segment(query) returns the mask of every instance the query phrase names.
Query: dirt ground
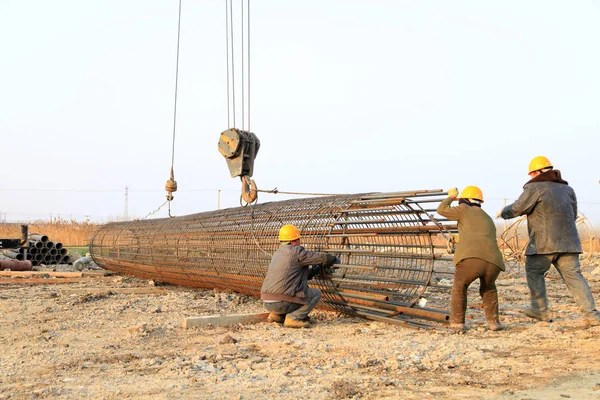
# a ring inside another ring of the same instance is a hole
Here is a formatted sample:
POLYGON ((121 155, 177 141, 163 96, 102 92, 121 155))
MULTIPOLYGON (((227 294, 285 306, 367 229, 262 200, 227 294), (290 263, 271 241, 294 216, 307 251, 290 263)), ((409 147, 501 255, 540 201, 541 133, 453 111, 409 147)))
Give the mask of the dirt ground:
MULTIPOLYGON (((274 323, 182 329, 183 318, 194 316, 263 312, 261 301, 235 293, 162 285, 167 294, 60 294, 60 289, 94 287, 149 287, 154 282, 116 275, 83 283, 44 285, 9 284, 0 286, 0 399, 73 398, 115 399, 162 399, 185 398, 214 399, 416 399, 600 399, 600 327, 586 328, 568 291, 560 279, 547 279, 555 319, 553 323, 536 322, 519 312, 527 304, 528 290, 524 278, 502 279, 498 282, 502 320, 509 326, 507 331, 493 332, 485 330, 477 292, 470 294, 469 329, 465 334, 418 330, 349 317, 331 312, 317 311, 312 315, 316 322, 311 329, 301 330, 286 329, 274 323)), ((598 303, 600 299, 600 276, 585 273, 598 303)))

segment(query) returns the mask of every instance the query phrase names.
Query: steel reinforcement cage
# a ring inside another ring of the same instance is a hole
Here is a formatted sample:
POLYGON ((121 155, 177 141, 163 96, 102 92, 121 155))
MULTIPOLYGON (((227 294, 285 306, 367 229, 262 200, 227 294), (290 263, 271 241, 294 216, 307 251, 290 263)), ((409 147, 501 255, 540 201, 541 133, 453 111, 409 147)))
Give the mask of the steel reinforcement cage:
POLYGON ((447 320, 453 266, 447 262, 452 258, 444 256, 448 234, 456 231, 456 223, 437 216, 434 211, 447 194, 439 190, 341 195, 281 201, 220 210, 172 218, 110 223, 100 226, 91 238, 90 249, 93 260, 103 268, 144 278, 181 285, 215 289, 227 289, 258 297, 272 255, 279 246, 278 231, 283 224, 294 224, 301 230, 302 244, 309 251, 323 251, 336 255, 341 262, 332 274, 319 275, 309 283, 324 292, 319 307, 357 316, 420 328, 441 327, 447 320))

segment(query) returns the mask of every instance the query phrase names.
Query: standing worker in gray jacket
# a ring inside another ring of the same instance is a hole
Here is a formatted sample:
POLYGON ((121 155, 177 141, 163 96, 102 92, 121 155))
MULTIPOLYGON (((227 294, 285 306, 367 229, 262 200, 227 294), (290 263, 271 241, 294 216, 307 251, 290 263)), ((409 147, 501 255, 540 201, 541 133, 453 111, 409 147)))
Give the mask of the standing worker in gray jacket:
POLYGON ((455 330, 460 331, 464 330, 465 316, 467 305, 467 290, 470 284, 478 278, 480 282, 480 294, 482 298, 484 312, 489 330, 495 331, 504 329, 504 325, 500 323, 497 290, 495 282, 501 271, 505 270, 502 255, 498 247, 496 236, 496 229, 492 219, 481 207, 483 200, 483 194, 477 186, 467 186, 461 193, 458 206, 452 208, 450 204, 458 197, 458 190, 454 188, 448 190, 448 197, 442 201, 437 209, 437 213, 450 219, 458 221, 459 241, 457 245, 453 261, 456 267, 451 297, 450 327, 455 330))
POLYGON ((545 287, 545 274, 553 264, 574 297, 576 302, 583 313, 586 323, 593 326, 600 325, 600 314, 596 309, 591 290, 580 269, 579 255, 582 251, 581 244, 576 225, 577 211, 577 200, 574 190, 562 178, 559 170, 554 170, 550 161, 545 156, 539 156, 532 159, 529 165, 529 174, 531 178, 523 187, 523 192, 515 202, 498 212, 497 217, 508 219, 527 214, 529 240, 526 250, 526 276, 531 298, 531 307, 523 311, 528 316, 543 321, 551 321, 545 287))
POLYGON ((316 288, 308 288, 308 281, 319 272, 321 264, 325 269, 330 267, 336 262, 336 257, 326 253, 320 253, 307 251, 300 244, 300 231, 293 225, 283 225, 279 232, 280 247, 273 255, 261 289, 261 297, 266 308, 270 313, 267 321, 272 322, 284 323, 284 327, 295 328, 310 328, 310 320, 308 315, 318 303, 321 297, 321 291, 316 288))

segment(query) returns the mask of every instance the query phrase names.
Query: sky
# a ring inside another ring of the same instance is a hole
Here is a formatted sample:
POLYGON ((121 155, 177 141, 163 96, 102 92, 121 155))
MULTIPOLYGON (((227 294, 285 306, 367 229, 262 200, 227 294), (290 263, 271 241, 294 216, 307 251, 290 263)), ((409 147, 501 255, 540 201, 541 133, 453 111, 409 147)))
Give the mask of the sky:
MULTIPOLYGON (((174 158, 175 177, 179 188, 171 205, 171 215, 184 215, 239 205, 240 180, 232 177, 216 146, 221 132, 233 126, 249 128, 261 139, 253 176, 259 189, 319 193, 354 193, 479 186, 485 197, 484 209, 491 215, 520 195, 530 159, 541 154, 549 158, 577 193, 580 209, 595 226, 600 226, 600 175, 596 163, 600 146, 600 1, 460 1, 250 0, 249 78, 245 73, 245 118, 241 121, 241 64, 249 65, 241 50, 241 1, 233 0, 234 56, 236 105, 232 105, 233 82, 227 91, 226 0, 182 0, 174 158)), ((0 146, 0 220, 27 221, 55 218, 104 222, 120 218, 167 217, 167 206, 153 212, 166 201, 164 188, 172 161, 179 0, 112 0, 94 1, 0 0, 0 146)), ((259 194, 259 203, 299 197, 259 194)), ((243 46, 248 54, 247 34, 243 46)))

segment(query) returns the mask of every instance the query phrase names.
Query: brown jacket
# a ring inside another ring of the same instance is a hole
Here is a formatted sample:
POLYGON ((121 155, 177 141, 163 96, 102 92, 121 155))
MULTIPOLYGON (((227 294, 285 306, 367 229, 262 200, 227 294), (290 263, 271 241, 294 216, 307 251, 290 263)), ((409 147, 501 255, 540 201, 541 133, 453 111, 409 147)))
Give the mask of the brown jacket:
POLYGON ((458 221, 459 241, 457 244, 453 261, 455 265, 461 261, 468 258, 479 258, 498 266, 501 270, 505 270, 503 258, 498 246, 496 236, 496 229, 492 219, 480 207, 461 204, 456 207, 449 207, 453 199, 449 197, 442 201, 437 210, 437 213, 450 219, 458 221))

